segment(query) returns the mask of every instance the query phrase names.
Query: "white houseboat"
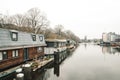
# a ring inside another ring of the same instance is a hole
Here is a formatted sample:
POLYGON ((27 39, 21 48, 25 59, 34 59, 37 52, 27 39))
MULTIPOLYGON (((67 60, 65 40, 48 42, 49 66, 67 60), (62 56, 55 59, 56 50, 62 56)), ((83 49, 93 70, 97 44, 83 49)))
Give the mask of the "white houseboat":
POLYGON ((61 52, 66 50, 67 49, 66 45, 67 41, 66 39, 46 39, 46 43, 47 45, 44 50, 45 54, 54 54, 55 50, 57 53, 57 51, 61 52))

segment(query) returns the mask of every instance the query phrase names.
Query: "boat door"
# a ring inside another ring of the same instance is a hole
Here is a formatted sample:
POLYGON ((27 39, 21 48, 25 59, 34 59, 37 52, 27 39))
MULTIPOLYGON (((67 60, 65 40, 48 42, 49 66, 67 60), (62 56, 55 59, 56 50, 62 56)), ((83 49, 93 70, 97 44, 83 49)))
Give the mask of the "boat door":
POLYGON ((24 61, 28 60, 29 59, 28 48, 24 48, 24 61))

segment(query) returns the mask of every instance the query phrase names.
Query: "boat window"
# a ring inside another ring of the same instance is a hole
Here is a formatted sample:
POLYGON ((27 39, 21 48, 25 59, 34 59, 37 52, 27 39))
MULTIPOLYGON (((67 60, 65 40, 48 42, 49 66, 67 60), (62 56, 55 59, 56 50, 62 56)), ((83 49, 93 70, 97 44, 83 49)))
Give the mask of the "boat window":
POLYGON ((36 41, 36 35, 32 35, 33 42, 34 41, 36 41))
POLYGON ((43 41, 43 36, 39 36, 40 41, 43 41))
POLYGON ((18 39, 18 33, 16 32, 12 32, 12 36, 11 34, 12 38, 12 41, 17 41, 18 39))
POLYGON ((18 50, 13 50, 12 53, 12 57, 18 57, 18 50))

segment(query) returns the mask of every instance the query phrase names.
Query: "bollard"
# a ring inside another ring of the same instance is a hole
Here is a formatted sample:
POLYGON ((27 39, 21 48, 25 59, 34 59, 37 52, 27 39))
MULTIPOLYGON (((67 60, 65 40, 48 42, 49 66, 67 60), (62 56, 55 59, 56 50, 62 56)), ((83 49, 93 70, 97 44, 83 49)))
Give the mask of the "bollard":
POLYGON ((25 64, 23 68, 25 70, 23 71, 31 72, 31 65, 29 64, 25 64))
POLYGON ((55 52, 54 55, 54 61, 57 65, 59 62, 59 52, 55 52))
POLYGON ((20 68, 16 70, 16 73, 18 73, 22 72, 22 68, 20 68))
POLYGON ((25 64, 23 68, 24 70, 24 72, 25 80, 31 80, 31 74, 32 70, 31 69, 31 65, 29 64, 25 64))
POLYGON ((67 53, 70 54, 70 48, 67 48, 67 53))
POLYGON ((17 73, 16 80, 24 80, 24 74, 23 73, 19 73, 18 75, 17 73))

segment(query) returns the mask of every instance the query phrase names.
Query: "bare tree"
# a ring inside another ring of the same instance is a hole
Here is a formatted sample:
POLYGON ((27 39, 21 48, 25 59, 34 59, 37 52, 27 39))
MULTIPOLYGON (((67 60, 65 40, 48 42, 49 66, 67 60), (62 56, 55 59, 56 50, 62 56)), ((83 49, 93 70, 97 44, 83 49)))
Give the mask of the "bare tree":
POLYGON ((0 14, 0 23, 3 24, 9 24, 10 20, 10 17, 12 16, 0 14))
POLYGON ((45 15, 43 15, 41 11, 39 11, 41 10, 37 8, 34 8, 30 9, 27 13, 27 15, 30 25, 33 29, 34 33, 39 33, 41 31, 42 27, 45 27, 49 25, 49 21, 47 19, 45 15))
POLYGON ((60 38, 62 35, 62 30, 65 28, 60 24, 58 25, 56 25, 54 31, 55 29, 56 34, 59 35, 60 38))
POLYGON ((9 16, 7 20, 7 24, 14 24, 14 20, 13 16, 9 16))
POLYGON ((26 20, 25 22, 26 19, 24 15, 20 14, 17 14, 12 17, 13 19, 13 24, 14 24, 20 27, 25 26, 26 20))
POLYGON ((2 28, 4 23, 3 14, 0 14, 0 27, 2 28))
POLYGON ((54 34, 54 30, 51 28, 46 28, 45 31, 44 35, 47 40, 48 37, 49 39, 52 34, 53 32, 54 34))
POLYGON ((6 15, 0 14, 0 23, 2 28, 5 28, 5 24, 10 24, 8 23, 9 17, 10 16, 6 15))
POLYGON ((72 32, 73 31, 68 30, 65 32, 67 36, 66 35, 67 39, 68 39, 75 40, 73 41, 79 42, 80 40, 81 39, 72 32))
POLYGON ((45 36, 45 38, 48 38, 55 39, 53 38, 64 39, 62 38, 67 39, 71 39, 77 42, 81 41, 80 40, 79 37, 78 37, 71 31, 70 30, 64 31, 64 29, 63 25, 60 24, 56 25, 54 29, 47 27, 49 26, 49 22, 46 16, 43 12, 39 11, 41 10, 37 8, 33 8, 29 10, 28 11, 26 14, 17 14, 12 16, 6 15, 4 15, 0 14, 0 27, 9 29, 13 29, 21 31, 30 32, 36 33, 39 34, 44 34, 45 36))

